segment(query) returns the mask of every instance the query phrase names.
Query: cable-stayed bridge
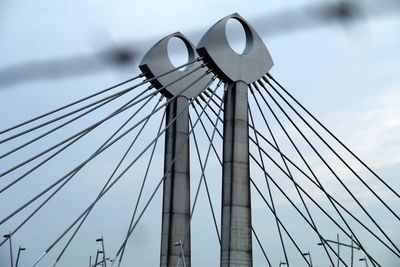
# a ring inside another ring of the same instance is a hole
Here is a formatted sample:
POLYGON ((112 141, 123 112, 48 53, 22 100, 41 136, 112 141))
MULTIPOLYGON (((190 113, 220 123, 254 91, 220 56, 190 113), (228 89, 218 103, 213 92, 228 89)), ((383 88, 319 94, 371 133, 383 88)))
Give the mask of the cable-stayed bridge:
MULTIPOLYGON (((256 250, 262 255, 264 266, 354 266, 358 265, 385 266, 382 262, 400 263, 399 243, 391 228, 399 225, 398 205, 399 193, 389 182, 378 175, 301 104, 270 71, 274 64, 264 43, 255 30, 239 14, 233 14, 220 20, 209 29, 196 47, 181 33, 174 33, 162 39, 149 50, 140 63, 141 73, 130 79, 1 131, 2 162, 0 195, 18 195, 18 204, 12 203, 2 213, 0 224, 8 227, 0 246, 10 246, 10 262, 14 267, 21 251, 16 256, 12 246, 12 238, 20 233, 69 185, 88 175, 85 171, 93 162, 110 154, 117 147, 122 153, 116 163, 96 174, 106 176, 99 189, 74 217, 73 221, 68 221, 31 265, 39 266, 51 257, 51 265, 62 264, 72 246, 79 246, 76 240, 86 227, 90 227, 90 219, 101 201, 112 201, 111 192, 126 179, 134 178, 140 181, 131 200, 134 204, 123 235, 118 244, 111 244, 94 254, 89 265, 135 266, 140 263, 126 261, 129 250, 128 244, 139 235, 139 226, 150 206, 155 204, 157 194, 161 195, 160 216, 151 220, 161 220, 161 227, 150 231, 159 231, 159 249, 146 252, 148 257, 158 259, 160 266, 186 266, 197 265, 192 259, 192 234, 197 230, 191 225, 201 198, 208 204, 210 223, 214 229, 214 241, 218 247, 219 260, 213 266, 253 266, 253 255, 256 250), (235 52, 230 46, 225 33, 226 22, 233 19, 240 22, 246 32, 246 46, 242 53, 235 52), (168 56, 168 42, 175 37, 184 42, 189 55, 188 62, 175 68, 168 56), (260 219, 254 216, 254 198, 269 219, 260 219), (65 163, 63 168, 54 168, 53 161, 66 159, 74 164, 65 163), (63 155, 73 150, 85 157, 71 159, 63 155), (303 233, 309 234, 310 244, 298 241, 303 233), (23 182, 35 179, 35 187, 32 191, 23 182), (92 144, 96 135, 105 139, 99 144, 92 144), (114 119, 121 123, 117 128, 108 126, 114 119), (342 256, 345 249, 351 249, 351 258, 342 256), (380 212, 367 205, 371 198, 380 212), (162 151, 163 157, 157 159, 157 149, 162 151), (280 209, 283 201, 290 209, 280 209), (272 253, 268 246, 278 248, 272 253), (40 179, 33 175, 40 173, 40 179), (219 181, 218 188, 213 182, 219 181)), ((66 206, 60 205, 57 210, 62 214, 66 206)), ((58 214, 41 214, 50 218, 58 214)), ((97 239, 104 245, 106 237, 97 239)))

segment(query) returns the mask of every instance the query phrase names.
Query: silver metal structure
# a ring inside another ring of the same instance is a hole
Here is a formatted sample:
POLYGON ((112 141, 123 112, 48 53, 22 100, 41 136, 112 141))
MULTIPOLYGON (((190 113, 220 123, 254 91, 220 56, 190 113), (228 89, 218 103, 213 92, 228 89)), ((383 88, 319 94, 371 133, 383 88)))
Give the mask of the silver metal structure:
MULTIPOLYGON (((189 142, 188 138, 189 130, 189 121, 188 100, 193 97, 199 94, 199 90, 202 90, 210 80, 212 76, 211 74, 204 77, 188 89, 181 93, 184 89, 200 77, 204 73, 194 72, 193 74, 173 83, 192 69, 198 67, 203 63, 197 62, 182 71, 177 71, 171 74, 155 79, 152 83, 154 87, 159 88, 164 87, 163 95, 168 98, 174 96, 177 98, 166 107, 166 126, 175 120, 171 127, 165 132, 164 171, 166 175, 163 186, 162 224, 160 266, 165 267, 175 267, 180 261, 182 256, 184 264, 189 267, 191 262, 190 229, 190 165, 189 142), (185 242, 179 247, 173 245, 177 242, 181 242, 182 239, 185 242), (181 114, 178 119, 178 114, 181 114)), ((154 45, 146 54, 142 60, 139 67, 145 73, 147 78, 155 77, 169 70, 174 68, 168 55, 168 43, 171 38, 178 38, 183 41, 188 51, 189 57, 189 62, 199 58, 194 46, 183 34, 177 32, 167 36, 154 45)))
MULTIPOLYGON (((386 253, 400 259, 400 249, 391 235, 375 219, 361 200, 341 178, 336 169, 317 149, 312 137, 323 143, 383 205, 396 221, 400 222, 400 216, 385 201, 345 160, 333 145, 322 137, 327 133, 344 148, 400 200, 400 194, 364 163, 276 80, 269 72, 274 63, 264 43, 257 33, 242 17, 235 13, 220 20, 207 31, 196 48, 185 36, 178 32, 167 36, 159 41, 147 52, 140 65, 141 73, 127 80, 26 121, 0 131, 0 145, 65 118, 69 120, 25 142, 0 155, 0 160, 117 99, 125 102, 106 116, 76 132, 36 154, 9 166, 0 173, 0 178, 12 173, 18 177, 1 185, 1 194, 107 121, 121 114, 130 117, 77 165, 67 166, 69 170, 45 188, 5 214, 1 213, 0 227, 13 227, 0 243, 0 247, 10 242, 10 262, 13 267, 12 238, 47 203, 72 179, 80 179, 78 172, 103 152, 131 133, 135 133, 129 145, 98 193, 84 210, 78 214, 44 251, 32 266, 37 265, 54 251, 61 240, 69 238, 54 261, 56 267, 95 206, 142 159, 147 158, 146 152, 151 150, 127 231, 119 247, 109 249, 106 255, 115 254, 112 259, 106 257, 103 235, 95 241, 102 242, 102 248, 97 250, 94 265, 89 256, 89 265, 97 266, 124 266, 123 257, 129 238, 136 235, 137 227, 159 191, 163 190, 160 259, 160 267, 191 267, 191 223, 200 199, 200 192, 204 186, 220 250, 220 267, 251 267, 258 264, 260 258, 252 247, 253 235, 265 259, 263 266, 313 266, 311 251, 315 266, 328 261, 331 266, 353 266, 354 249, 360 250, 359 260, 374 266, 386 266, 386 254, 379 255, 375 245, 382 246, 386 253), (333 190, 325 190, 316 168, 322 163, 369 218, 360 219, 339 200, 335 199, 333 190), (270 223, 257 225, 259 219, 252 220, 251 186, 262 200, 268 214, 273 216, 282 251, 271 251, 270 247, 275 245, 270 223), (209 156, 214 156, 221 171, 222 192, 221 197, 221 225, 216 219, 211 191, 206 176, 215 166, 209 156), (270 186, 270 182, 295 210, 298 219, 310 228, 305 232, 298 223, 285 226, 286 214, 278 212, 270 186), (229 44, 225 31, 228 20, 236 20, 241 24, 246 34, 244 52, 236 53, 229 44), (179 38, 185 45, 189 56, 188 63, 174 67, 167 52, 171 38, 179 38), (201 174, 191 198, 191 166, 189 137, 194 144, 201 174), (147 198, 143 194, 151 167, 161 174, 151 194, 147 198), (296 143, 300 135, 321 162, 309 162, 296 143), (154 164, 158 140, 165 136, 163 169, 154 164), (142 131, 153 126, 151 118, 157 118, 158 133, 149 141, 142 131), (375 242, 366 244, 359 239, 359 231, 353 223, 369 233, 375 242), (306 250, 304 244, 298 243, 293 233, 302 235, 303 241, 322 246, 318 250, 306 250), (41 202, 21 222, 15 216, 35 202, 41 202), (292 195, 287 194, 286 182, 293 184, 302 203, 296 204, 292 195), (21 174, 12 172, 46 154, 45 158, 21 174), (320 204, 313 193, 323 193, 336 212, 320 204), (329 240, 324 235, 331 226, 338 230, 337 241, 329 240), (269 197, 269 201, 255 178, 261 174, 256 171, 261 171, 269 197), (341 246, 352 248, 350 263, 340 254, 341 246), (284 152, 281 140, 298 152, 293 156, 284 152), (312 216, 323 215, 329 225, 318 225, 312 216), (204 144, 195 135, 200 133, 209 140, 207 150, 201 149, 204 144), (279 126, 279 132, 284 134, 285 140, 276 139, 272 125, 279 126), (340 242, 339 233, 351 239, 350 245, 340 242), (309 180, 313 191, 309 191, 299 179, 309 180), (283 175, 284 181, 275 179, 275 169, 283 175), (280 119, 281 114, 291 123, 288 128, 280 119), (148 78, 133 85, 128 83, 144 77, 148 78), (314 122, 323 128, 323 133, 313 126, 314 122), (307 207, 309 199, 315 210, 307 207), (304 240, 306 232, 314 235, 304 240), (29 127, 15 132, 11 132, 23 126, 29 127), (264 236, 256 234, 258 229, 264 232, 264 236), (150 112, 142 110, 153 105, 150 112), (305 166, 295 163, 301 159, 305 166), (369 229, 372 222, 377 228, 369 229), (273 125, 267 120, 271 115, 273 125), (223 82, 225 91, 220 90, 223 82), (122 84, 130 87, 121 89, 122 84), (306 126, 307 134, 301 129, 306 126), (258 149, 258 156, 252 152, 258 149), (212 134, 207 129, 211 125, 212 134), (289 129, 297 131, 293 135, 289 129), (263 121, 257 122, 261 115, 263 121), (56 113, 63 110, 65 114, 56 113), (222 131, 219 122, 223 123, 222 131)), ((212 255, 202 249, 200 263, 204 266, 216 266, 215 260, 204 258, 212 255)), ((146 258, 152 262, 152 266, 158 263, 158 257, 146 258)), ((140 175, 143 164, 136 169, 140 175)), ((20 247, 15 265, 23 248, 20 247)), ((141 251, 150 252, 142 246, 141 251)), ((141 260, 133 255, 134 260, 141 260)))
POLYGON ((224 101, 223 162, 221 234, 221 248, 220 267, 253 266, 252 252, 251 209, 250 182, 249 155, 248 84, 259 79, 273 67, 272 59, 263 41, 252 27, 239 14, 235 13, 220 20, 209 29, 200 41, 197 50, 204 59, 226 83, 225 88, 226 92, 224 101), (226 25, 229 19, 234 19, 240 22, 246 32, 246 45, 243 54, 236 53, 229 44, 225 33, 226 25))

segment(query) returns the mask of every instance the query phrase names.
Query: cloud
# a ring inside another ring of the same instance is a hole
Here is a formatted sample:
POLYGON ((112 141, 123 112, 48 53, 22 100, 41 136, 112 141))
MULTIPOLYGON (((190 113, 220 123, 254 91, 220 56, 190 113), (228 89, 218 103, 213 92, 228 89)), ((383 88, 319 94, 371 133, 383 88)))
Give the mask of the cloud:
POLYGON ((329 116, 334 118, 331 124, 336 126, 335 131, 343 140, 345 144, 350 144, 351 149, 357 154, 362 156, 365 161, 371 163, 371 167, 377 168, 398 163, 400 163, 400 148, 398 145, 400 142, 400 106, 397 104, 400 103, 400 90, 391 89, 389 90, 384 90, 380 93, 372 96, 368 98, 363 102, 345 109, 333 113, 329 116))

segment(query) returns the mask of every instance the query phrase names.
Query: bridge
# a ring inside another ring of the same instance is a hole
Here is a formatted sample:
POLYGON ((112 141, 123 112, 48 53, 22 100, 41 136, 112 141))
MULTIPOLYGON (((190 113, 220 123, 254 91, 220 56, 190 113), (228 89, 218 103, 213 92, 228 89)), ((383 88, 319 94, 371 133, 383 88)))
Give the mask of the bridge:
MULTIPOLYGON (((158 215, 148 218, 160 221, 158 229, 146 230, 159 234, 159 247, 147 251, 145 257, 155 259, 160 266, 192 266, 193 257, 210 257, 192 249, 202 236, 202 245, 213 246, 217 256, 213 266, 253 266, 256 252, 262 259, 261 266, 349 266, 360 265, 385 266, 382 262, 400 263, 398 240, 391 229, 398 226, 400 220, 395 202, 400 198, 399 192, 371 168, 324 125, 271 72, 274 62, 263 40, 248 22, 238 14, 232 14, 215 23, 205 34, 196 47, 180 32, 165 37, 152 46, 139 64, 140 72, 134 77, 1 131, 1 143, 5 147, 0 156, 2 162, 0 195, 17 197, 19 204, 9 203, 2 214, 0 225, 9 228, 0 244, 2 248, 9 246, 11 267, 17 265, 23 248, 19 247, 17 255, 12 240, 42 213, 47 218, 45 227, 51 228, 51 221, 68 213, 65 203, 73 202, 75 191, 54 202, 73 183, 84 192, 92 185, 98 191, 89 193, 87 203, 79 203, 82 211, 68 220, 56 236, 50 236, 51 241, 31 265, 58 266, 67 257, 74 257, 69 251, 85 240, 77 240, 86 232, 97 230, 99 248, 88 255, 88 265, 135 266, 135 257, 129 257, 129 243, 141 238, 141 224, 151 208, 158 205, 158 215), (113 229, 121 233, 119 242, 108 242, 92 218, 98 208, 112 212, 102 220, 124 220, 125 230, 113 229), (240 54, 232 49, 225 35, 226 23, 231 20, 239 21, 246 34, 246 47, 240 54), (183 41, 189 55, 188 63, 174 67, 168 55, 168 43, 172 38, 183 41), (133 197, 124 203, 132 209, 127 215, 120 216, 124 208, 110 195, 118 187, 132 192, 133 197), (208 224, 208 228, 193 223, 197 213, 207 209, 208 215, 198 224, 208 224), (57 212, 50 214, 44 210, 56 202, 57 212), (135 187, 126 188, 128 179, 135 179, 135 187), (371 198, 380 215, 367 204, 371 198), (306 234, 309 243, 295 241, 306 234), (30 179, 35 179, 33 189, 27 186, 30 179), (79 156, 64 156, 75 151, 79 156), (90 179, 90 184, 83 182, 85 177, 90 179), (386 254, 377 253, 377 246, 386 254)), ((38 239, 47 234, 43 230, 38 239)))

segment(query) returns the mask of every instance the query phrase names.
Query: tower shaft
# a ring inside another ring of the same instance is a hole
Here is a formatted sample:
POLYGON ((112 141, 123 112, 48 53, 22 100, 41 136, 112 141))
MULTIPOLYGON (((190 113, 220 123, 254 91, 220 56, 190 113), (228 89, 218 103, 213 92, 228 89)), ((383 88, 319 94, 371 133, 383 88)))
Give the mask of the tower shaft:
POLYGON ((225 97, 224 116, 223 166, 222 207, 221 250, 221 267, 248 267, 252 266, 252 245, 251 222, 250 180, 249 173, 249 142, 248 119, 248 88, 246 82, 238 81, 238 82, 227 84, 225 97))
POLYGON ((190 215, 190 184, 189 141, 188 137, 189 131, 189 124, 188 101, 186 97, 179 96, 166 107, 166 126, 178 116, 179 116, 166 131, 165 144, 164 170, 166 175, 163 187, 162 233, 161 242, 161 252, 160 267, 176 267, 179 260, 182 265, 184 259, 187 267, 190 267, 190 227, 189 223, 190 215), (183 250, 184 258, 180 256, 182 255, 180 245, 173 245, 183 241, 183 250))

